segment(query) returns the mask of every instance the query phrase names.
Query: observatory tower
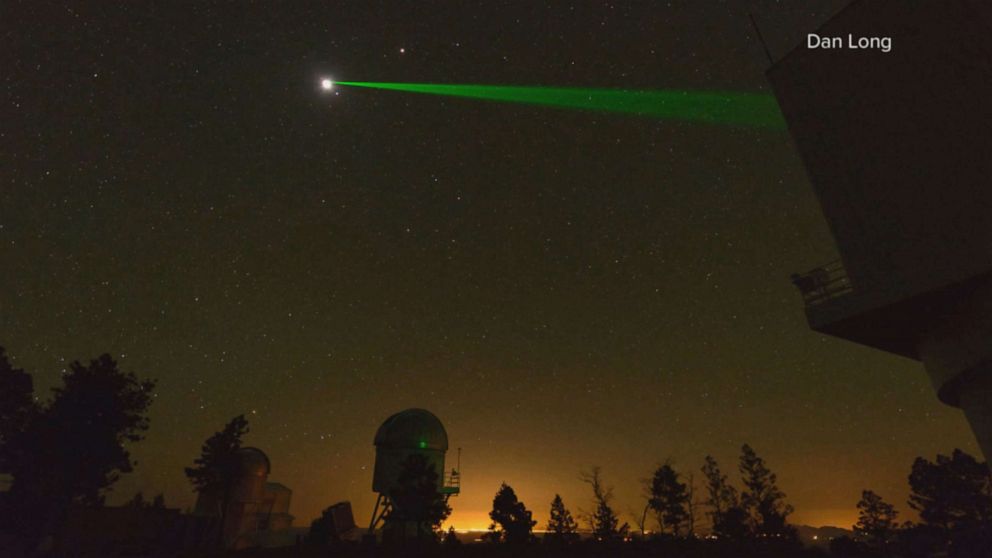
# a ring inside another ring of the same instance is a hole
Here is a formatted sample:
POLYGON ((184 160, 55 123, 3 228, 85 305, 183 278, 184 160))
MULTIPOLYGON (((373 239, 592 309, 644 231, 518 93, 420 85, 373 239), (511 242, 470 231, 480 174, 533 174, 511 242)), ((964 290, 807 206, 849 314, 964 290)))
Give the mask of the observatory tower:
POLYGON ((405 463, 413 456, 422 456, 428 468, 433 470, 437 475, 438 492, 446 502, 450 496, 460 493, 460 473, 457 467, 445 472, 445 455, 448 449, 448 438, 444 426, 435 415, 424 409, 411 408, 397 413, 386 419, 376 433, 374 440, 376 454, 372 488, 378 495, 368 532, 372 535, 381 522, 385 522, 384 528, 391 536, 404 537, 418 535, 418 524, 390 519, 397 506, 392 496, 399 487, 405 463))
POLYGON ((963 410, 987 459, 992 459, 992 164, 987 147, 992 144, 992 97, 985 94, 992 71, 992 4, 978 0, 922 0, 918 2, 855 0, 815 32, 820 37, 891 37, 891 52, 848 48, 821 49, 802 44, 768 69, 768 76, 840 252, 841 260, 792 277, 804 296, 808 321, 812 329, 922 362, 941 401, 963 410))

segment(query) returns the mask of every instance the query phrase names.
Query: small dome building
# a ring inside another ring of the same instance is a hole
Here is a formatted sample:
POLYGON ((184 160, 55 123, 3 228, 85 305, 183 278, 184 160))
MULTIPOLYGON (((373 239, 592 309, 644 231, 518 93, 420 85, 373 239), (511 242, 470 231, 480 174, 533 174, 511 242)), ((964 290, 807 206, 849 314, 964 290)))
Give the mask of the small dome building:
POLYGON ((373 491, 380 493, 388 493, 395 487, 404 461, 412 454, 419 454, 425 456, 429 464, 433 464, 440 480, 445 470, 445 454, 448 448, 448 438, 446 430, 440 420, 432 412, 422 409, 412 408, 394 414, 385 420, 376 433, 374 440, 376 451, 375 469, 373 479, 373 491))
POLYGON ((294 518, 288 512, 292 493, 290 489, 281 484, 267 481, 271 470, 271 462, 263 451, 254 447, 244 447, 236 450, 234 468, 235 474, 226 514, 221 514, 223 496, 218 490, 198 493, 195 511, 198 516, 224 517, 223 536, 225 546, 233 548, 243 548, 251 546, 268 546, 268 541, 279 541, 282 533, 288 533, 294 518))

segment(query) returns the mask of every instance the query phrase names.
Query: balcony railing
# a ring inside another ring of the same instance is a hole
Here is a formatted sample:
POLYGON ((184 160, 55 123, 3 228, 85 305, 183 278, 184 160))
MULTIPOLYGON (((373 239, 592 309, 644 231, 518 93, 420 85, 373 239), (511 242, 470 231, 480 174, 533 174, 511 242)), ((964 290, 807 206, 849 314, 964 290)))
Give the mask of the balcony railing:
POLYGON ((790 277, 793 283, 800 291, 807 306, 812 306, 820 304, 848 293, 852 292, 852 287, 842 263, 839 259, 804 273, 795 273, 790 277))
POLYGON ((456 494, 460 493, 460 473, 456 470, 452 470, 445 473, 443 485, 441 492, 445 494, 456 494))

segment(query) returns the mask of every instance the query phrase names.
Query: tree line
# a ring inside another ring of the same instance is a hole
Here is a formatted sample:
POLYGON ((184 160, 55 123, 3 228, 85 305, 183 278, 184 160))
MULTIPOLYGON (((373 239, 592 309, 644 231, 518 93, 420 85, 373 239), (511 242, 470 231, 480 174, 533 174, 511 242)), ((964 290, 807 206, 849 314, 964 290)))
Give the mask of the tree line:
POLYGON ((918 556, 945 555, 955 558, 987 558, 992 555, 992 478, 987 464, 956 448, 951 455, 937 455, 935 462, 919 457, 915 459, 908 479, 911 491, 907 505, 919 515, 919 522, 906 521, 899 523, 897 509, 872 490, 864 490, 857 504, 858 522, 852 527, 855 536, 838 538, 830 542, 832 553, 839 556, 854 558, 882 556, 918 556))
MULTIPOLYGON (((121 370, 107 353, 87 362, 70 362, 48 400, 36 395, 31 374, 13 366, 0 346, 0 473, 11 478, 9 489, 0 493, 0 530, 16 538, 25 549, 35 549, 65 521, 71 506, 101 506, 116 481, 135 467, 127 447, 142 440, 150 427, 148 412, 156 383, 121 370)), ((580 523, 584 523, 593 541, 607 543, 629 540, 712 541, 741 548, 756 544, 796 545, 796 529, 787 522, 793 509, 778 486, 777 477, 750 446, 744 444, 738 462, 739 484, 732 483, 714 458, 706 456, 699 470, 702 485, 697 489, 695 474, 683 474, 666 460, 644 481, 644 505, 641 513, 631 513, 636 529, 623 520, 599 466, 580 473, 579 480, 590 488, 592 508, 572 514, 558 494, 552 501, 544 540, 560 546, 577 543, 580 523)), ((896 508, 870 489, 862 493, 853 537, 837 539, 830 545, 837 556, 926 556, 939 553, 957 558, 988 557, 992 548, 992 481, 987 464, 957 449, 950 456, 938 455, 935 462, 917 457, 908 478, 911 491, 908 506, 919 514, 919 521, 898 523, 896 508)), ((391 498, 400 504, 393 513, 405 515, 392 519, 417 522, 430 536, 455 544, 454 532, 440 533, 440 526, 452 511, 437 490, 440 474, 415 454, 409 460, 391 498)), ((196 492, 213 491, 228 500, 236 468, 234 456, 249 425, 240 415, 207 440, 186 474, 196 492)), ((523 545, 535 541, 533 515, 509 484, 503 483, 494 495, 488 540, 494 544, 523 545)), ((136 508, 164 508, 161 495, 148 504, 140 494, 129 504, 136 508)))
POLYGON ((27 372, 12 365, 0 346, 0 472, 12 478, 9 490, 0 495, 0 529, 16 538, 24 549, 34 550, 63 524, 72 505, 102 506, 107 493, 122 475, 131 472, 135 464, 126 446, 142 440, 149 427, 147 411, 153 400, 154 380, 141 380, 132 373, 120 371, 115 361, 107 353, 85 364, 73 361, 62 374, 62 385, 53 388, 51 398, 44 402, 34 392, 33 379, 27 372))
MULTIPOLYGON (((778 486, 776 476, 748 444, 743 445, 738 464, 741 488, 734 487, 713 456, 706 456, 702 469, 704 497, 695 500, 694 474, 683 475, 667 460, 644 483, 645 505, 637 521, 639 533, 631 533, 628 523, 621 523, 612 503, 612 489, 605 485, 599 466, 580 474, 580 480, 590 486, 594 511, 578 513, 596 543, 635 539, 660 542, 693 541, 717 545, 732 553, 743 549, 772 546, 782 551, 798 548, 797 531, 787 520, 793 509, 778 486), (648 516, 652 516, 657 531, 648 531, 648 516)), ((848 558, 948 556, 952 558, 992 558, 992 479, 988 465, 957 448, 950 456, 938 455, 935 461, 916 457, 907 480, 911 490, 907 505, 918 514, 920 521, 897 523, 898 511, 872 490, 864 490, 856 506, 859 515, 851 537, 841 537, 830 541, 831 554, 848 558)), ((490 542, 518 544, 536 541, 531 513, 508 484, 502 483, 493 501, 492 522, 487 538, 490 542)), ((561 546, 579 542, 579 524, 557 493, 550 504, 550 515, 543 541, 561 546)))
MULTIPOLYGON (((643 483, 644 510, 632 513, 637 529, 622 520, 614 502, 613 489, 606 483, 600 466, 580 472, 578 479, 590 488, 592 508, 573 514, 558 493, 552 499, 543 535, 539 540, 533 514, 509 483, 501 483, 493 499, 489 529, 483 539, 489 543, 517 547, 542 542, 558 549, 580 544, 608 544, 629 541, 673 547, 690 556, 686 548, 705 544, 704 555, 739 555, 743 552, 790 554, 801 548, 796 528, 787 521, 794 510, 787 502, 776 475, 750 445, 743 444, 737 466, 739 485, 735 485, 712 456, 706 456, 699 471, 702 476, 701 490, 695 486, 695 474, 681 474, 669 460, 659 465, 643 483)), ((865 490, 856 506, 860 516, 851 536, 830 541, 831 554, 846 558, 948 556, 952 558, 989 558, 992 554, 992 481, 987 464, 957 449, 950 456, 938 455, 935 462, 919 457, 914 461, 908 479, 911 490, 908 506, 919 514, 920 522, 897 522, 898 511, 873 491, 865 490)), ((433 512, 407 514, 405 520, 423 521, 424 532, 432 532, 443 545, 459 546, 453 526, 443 533, 439 530, 450 511, 432 485, 437 475, 423 476, 424 468, 421 464, 415 485, 424 488, 419 494, 437 505, 433 512)))
MULTIPOLYGON (((740 490, 731 483, 712 456, 707 456, 700 470, 705 480, 705 497, 697 500, 693 476, 680 473, 669 460, 658 466, 644 482, 644 509, 635 516, 637 531, 632 530, 628 522, 623 522, 615 507, 612 487, 606 484, 601 467, 596 466, 580 473, 579 480, 588 486, 592 494, 592 509, 573 515, 557 493, 552 501, 544 537, 546 541, 560 545, 578 541, 580 526, 575 517, 584 522, 591 539, 600 542, 613 542, 637 538, 698 539, 704 535, 700 532, 704 519, 708 526, 704 538, 738 542, 761 539, 774 539, 781 544, 795 544, 797 540, 796 530, 786 522, 794 508, 785 503, 785 494, 779 489, 776 476, 750 446, 744 444, 738 465, 742 486, 740 490), (648 530, 649 516, 653 519, 655 530, 648 530)), ((536 540, 533 529, 536 525, 531 513, 508 484, 502 483, 494 498, 487 540, 500 543, 518 544, 536 540)))

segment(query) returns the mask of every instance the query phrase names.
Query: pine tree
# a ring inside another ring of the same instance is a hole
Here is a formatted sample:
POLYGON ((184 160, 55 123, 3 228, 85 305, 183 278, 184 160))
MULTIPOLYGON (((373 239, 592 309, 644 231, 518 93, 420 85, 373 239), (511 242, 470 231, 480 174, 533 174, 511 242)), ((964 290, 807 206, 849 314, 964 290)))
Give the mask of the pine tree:
POLYGON ((625 539, 630 528, 627 523, 619 524, 619 519, 610 505, 612 498, 612 488, 605 486, 602 479, 601 470, 598 466, 580 474, 580 480, 590 485, 593 492, 595 511, 586 517, 595 539, 601 541, 613 541, 625 539))
POLYGON ((242 436, 250 431, 245 415, 239 415, 227 423, 222 431, 217 432, 205 441, 201 448, 201 455, 194 460, 194 467, 185 468, 185 473, 197 493, 213 493, 219 495, 219 514, 218 543, 223 543, 223 526, 226 525, 227 513, 233 493, 238 466, 236 452, 240 449, 242 436))
POLYGON ((443 547, 451 548, 455 548, 461 546, 461 542, 458 538, 454 526, 450 526, 446 532, 442 540, 443 547))
POLYGON ((593 515, 591 525, 594 538, 599 541, 609 541, 620 540, 626 537, 629 527, 626 523, 619 527, 619 519, 613 510, 611 506, 604 502, 599 502, 593 515))
POLYGON ((0 473, 12 473, 17 461, 18 443, 25 440, 18 440, 24 433, 28 426, 41 412, 39 405, 34 401, 33 382, 31 375, 22 370, 13 367, 6 356, 4 348, 0 346, 0 473))
POLYGON ((440 479, 433 463, 429 463, 423 454, 410 454, 402 464, 397 485, 389 494, 393 504, 392 510, 386 515, 386 521, 414 522, 417 526, 418 537, 436 537, 442 523, 451 514, 451 509, 443 495, 438 490, 440 479))
POLYGON ((701 469, 706 480, 705 488, 708 496, 705 503, 711 509, 708 513, 711 521, 711 532, 720 539, 741 540, 748 536, 747 513, 740 504, 738 492, 729 482, 727 476, 722 473, 715 459, 711 456, 706 456, 704 465, 701 469))
POLYGON ((880 548, 886 545, 891 539, 898 527, 896 520, 898 514, 893 505, 887 503, 878 495, 870 490, 863 490, 861 499, 857 505, 859 512, 858 522, 852 528, 858 537, 864 539, 871 547, 880 548))
POLYGON ((914 461, 909 479, 911 490, 909 506, 918 512, 925 525, 938 529, 947 535, 967 531, 980 531, 992 534, 992 477, 987 464, 979 461, 959 449, 955 449, 951 456, 937 455, 936 463, 920 457, 914 461))
POLYGON ((490 539, 494 542, 500 541, 513 544, 528 543, 532 537, 532 530, 536 522, 532 518, 532 513, 525 506, 523 502, 519 501, 513 489, 507 483, 502 483, 493 500, 493 508, 489 515, 492 521, 490 528, 490 539))
POLYGON ((547 526, 547 533, 546 538, 551 541, 561 543, 568 543, 578 538, 577 531, 578 527, 569 510, 566 508, 560 495, 555 494, 550 510, 550 519, 547 526))
POLYGON ((233 479, 235 463, 235 454, 241 447, 242 437, 249 432, 248 422, 243 415, 238 415, 226 424, 223 430, 214 434, 204 442, 201 448, 201 455, 194 460, 194 467, 185 468, 185 474, 193 485, 196 492, 202 493, 227 487, 233 479))
POLYGON ((688 507, 689 497, 686 484, 679 482, 679 475, 668 461, 655 471, 650 483, 650 496, 648 502, 649 507, 655 512, 662 533, 669 532, 675 536, 680 536, 689 516, 688 507))
POLYGON ((787 523, 787 516, 793 512, 793 508, 784 502, 785 495, 777 486, 777 476, 767 468, 763 459, 757 455, 749 445, 743 444, 739 467, 746 490, 742 493, 741 500, 743 508, 747 511, 754 534, 760 537, 770 537, 795 539, 796 533, 787 523))

